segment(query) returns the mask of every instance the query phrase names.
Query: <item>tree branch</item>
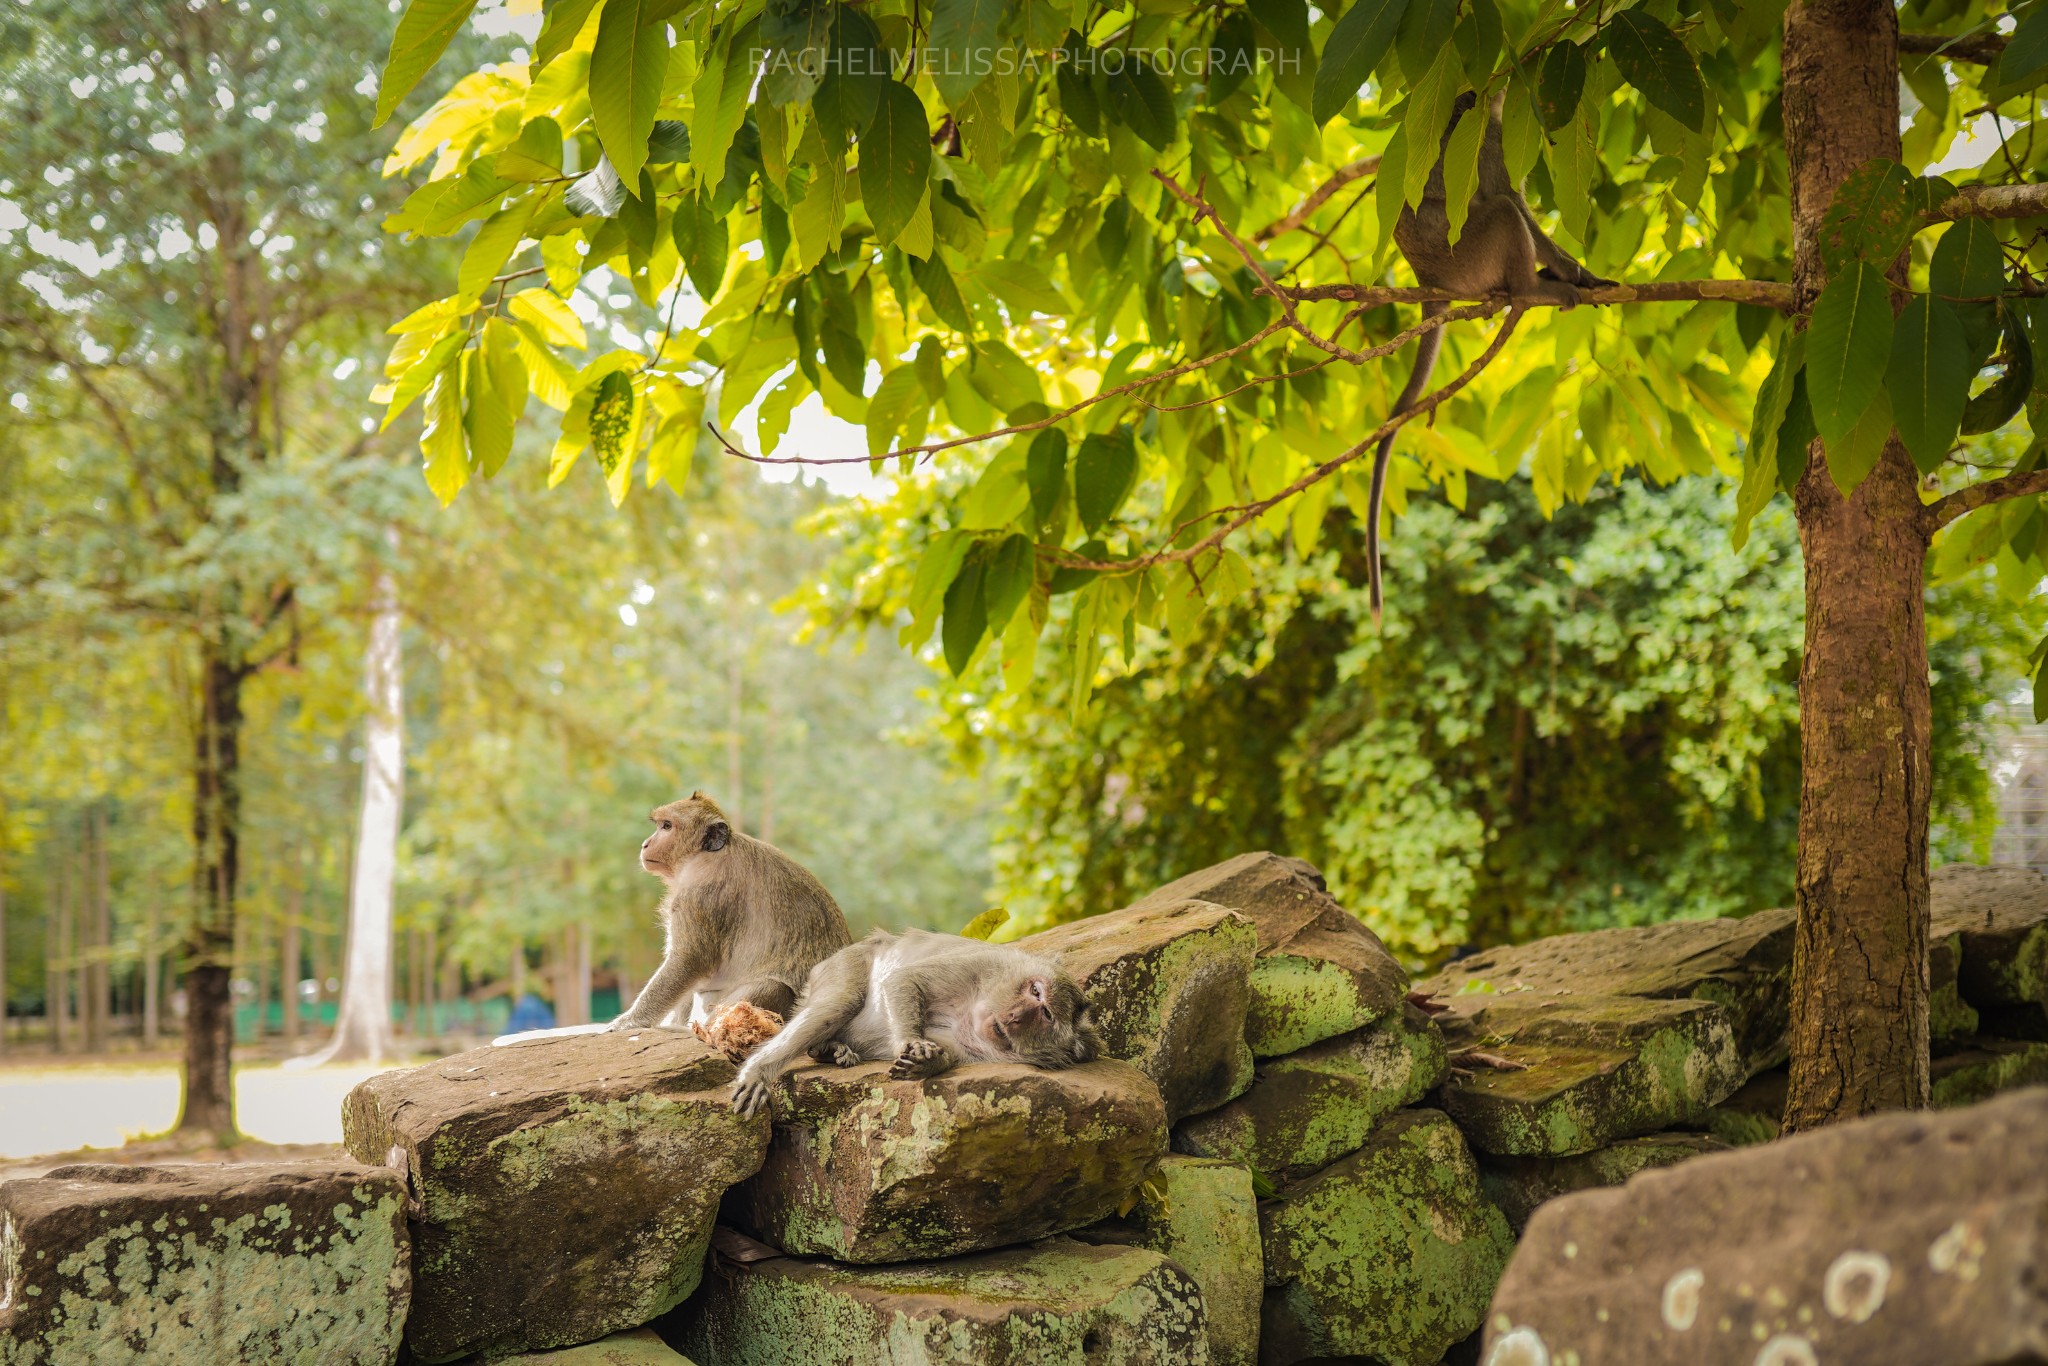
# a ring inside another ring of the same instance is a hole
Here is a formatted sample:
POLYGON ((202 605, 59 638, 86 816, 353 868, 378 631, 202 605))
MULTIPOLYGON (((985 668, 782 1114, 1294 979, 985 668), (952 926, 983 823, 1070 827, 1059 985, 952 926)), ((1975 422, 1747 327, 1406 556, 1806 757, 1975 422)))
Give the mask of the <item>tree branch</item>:
MULTIPOLYGON (((1595 305, 1615 305, 1637 303, 1723 301, 1751 304, 1789 313, 1797 311, 1795 291, 1791 285, 1779 282, 1738 279, 1705 279, 1624 284, 1580 289, 1580 302, 1595 305)), ((1300 302, 1334 300, 1373 306, 1384 304, 1458 300, 1463 297, 1447 290, 1413 287, 1388 287, 1335 284, 1331 285, 1259 287, 1256 294, 1276 293, 1300 302)), ((1528 301, 1525 307, 1551 307, 1555 305, 1528 301)))
POLYGON ((1365 176, 1375 174, 1381 161, 1381 156, 1373 155, 1350 163, 1339 168, 1292 211, 1256 232, 1252 241, 1262 244, 1299 227, 1343 187, 1365 176))
POLYGON ((1979 508, 2020 497, 2048 493, 2048 467, 2009 475, 1964 487, 1943 497, 1925 508, 1923 515, 1930 533, 1979 508))
POLYGON ((1460 375, 1421 399, 1415 406, 1388 419, 1352 447, 1311 470, 1271 496, 1244 505, 1215 510, 1208 516, 1230 515, 1226 523, 1186 548, 1159 550, 1119 562, 1090 560, 1055 552, 1051 557, 1056 566, 1122 574, 1137 572, 1159 564, 1190 561, 1221 546, 1229 536, 1270 509, 1341 470, 1411 420, 1431 412, 1472 382, 1499 354, 1525 311, 1521 306, 1510 306, 1506 318, 1484 351, 1460 375))
POLYGON ((2048 215, 2048 183, 2005 185, 1979 185, 1964 187, 1957 194, 1931 209, 1931 217, 1937 221, 1965 218, 2018 218, 2048 215))
POLYGON ((1900 33, 1898 48, 1901 55, 1934 56, 1989 66, 1996 62, 2006 47, 2006 36, 1995 33, 1987 32, 1961 35, 1900 33))

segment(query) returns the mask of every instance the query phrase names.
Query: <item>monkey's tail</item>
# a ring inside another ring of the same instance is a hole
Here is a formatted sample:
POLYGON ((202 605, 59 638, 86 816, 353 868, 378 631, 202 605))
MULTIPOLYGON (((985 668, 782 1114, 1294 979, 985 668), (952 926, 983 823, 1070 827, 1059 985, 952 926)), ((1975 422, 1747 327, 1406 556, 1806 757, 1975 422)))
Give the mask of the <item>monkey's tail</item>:
MULTIPOLYGON (((1370 608, 1375 629, 1381 624, 1384 597, 1380 550, 1380 530, 1386 478, 1397 431, 1382 438, 1376 452, 1370 488, 1367 545, 1370 608)), ((1421 398, 1442 347, 1443 329, 1440 325, 1420 335, 1413 369, 1406 385, 1396 401, 1392 415, 1397 416, 1410 410, 1421 398)), ((1449 306, 1440 300, 1422 303, 1422 314, 1425 320, 1443 314, 1449 306)))

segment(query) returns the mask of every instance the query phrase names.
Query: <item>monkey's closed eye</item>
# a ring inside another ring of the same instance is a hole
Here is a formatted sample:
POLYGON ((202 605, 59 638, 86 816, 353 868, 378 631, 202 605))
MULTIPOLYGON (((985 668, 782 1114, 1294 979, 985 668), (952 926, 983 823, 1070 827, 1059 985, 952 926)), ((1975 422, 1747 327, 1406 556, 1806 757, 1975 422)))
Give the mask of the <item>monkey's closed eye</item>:
POLYGON ((672 830, 672 823, 667 820, 660 821, 660 829, 664 831, 668 831, 672 830))

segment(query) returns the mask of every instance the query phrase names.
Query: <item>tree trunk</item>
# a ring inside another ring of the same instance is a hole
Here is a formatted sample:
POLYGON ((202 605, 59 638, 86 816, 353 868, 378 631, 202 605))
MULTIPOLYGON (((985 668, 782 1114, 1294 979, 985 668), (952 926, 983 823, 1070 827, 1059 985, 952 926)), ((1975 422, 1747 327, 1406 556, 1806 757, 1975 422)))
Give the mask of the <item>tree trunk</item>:
POLYGON ((8 1050, 9 999, 7 969, 7 924, 5 890, 5 872, 4 863, 0 863, 0 1056, 4 1056, 8 1050))
POLYGON ((160 997, 161 967, 158 937, 160 932, 158 907, 155 892, 151 890, 145 914, 144 939, 142 950, 142 1035, 144 1048, 153 1048, 158 1041, 160 1030, 160 997))
POLYGON ((87 1053, 99 1054, 107 1049, 111 1011, 111 936, 110 881, 106 843, 106 825, 104 812, 97 803, 88 810, 87 823, 90 837, 87 846, 90 865, 89 890, 89 949, 85 969, 84 1011, 87 1053))
MULTIPOLYGON (((1927 987, 1930 697, 1923 600, 1926 549, 1917 473, 1895 433, 1873 472, 1847 500, 1840 496, 1816 440, 1794 498, 1805 562, 1805 651, 1800 680, 1802 772, 1786 1129, 1791 1132, 1886 1109, 1925 1106, 1929 1090, 1927 987)), ((1783 105, 1792 187, 1796 283, 1808 305, 1826 282, 1817 234, 1837 186, 1866 160, 1900 157, 1896 15, 1890 5, 1871 0, 1809 0, 1791 5, 1785 20, 1783 105)))
POLYGON ((335 1037, 312 1061, 363 1060, 379 1063, 396 1053, 391 1018, 393 934, 393 891, 403 778, 403 711, 399 605, 395 579, 389 568, 378 572, 374 590, 374 614, 366 658, 365 686, 368 702, 361 810, 352 879, 347 956, 335 1037))
POLYGON ((72 890, 69 859, 61 835, 50 847, 52 892, 45 936, 45 1015, 49 1026, 52 1051, 60 1054, 68 1051, 70 1046, 68 1011, 70 989, 69 946, 72 890))
POLYGON ((209 1133, 225 1141, 235 1135, 232 1080, 233 1014, 231 982, 239 850, 240 780, 239 761, 244 665, 210 643, 204 649, 202 706, 196 746, 194 820, 195 902, 184 946, 184 1093, 177 1130, 209 1133))
POLYGON ((295 879, 288 893, 286 922, 282 929, 280 963, 282 979, 281 992, 283 1011, 281 1026, 283 1037, 288 1041, 295 1041, 299 1033, 300 1003, 299 984, 303 976, 301 962, 300 923, 303 907, 303 889, 300 878, 295 879))

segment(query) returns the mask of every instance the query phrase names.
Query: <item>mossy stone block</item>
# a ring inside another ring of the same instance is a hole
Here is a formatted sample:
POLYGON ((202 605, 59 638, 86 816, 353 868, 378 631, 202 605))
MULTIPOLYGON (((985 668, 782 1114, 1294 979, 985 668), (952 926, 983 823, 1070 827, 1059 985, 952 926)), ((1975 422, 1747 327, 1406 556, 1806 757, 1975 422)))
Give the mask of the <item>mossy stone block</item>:
POLYGON ((1407 973, 1372 932, 1329 895, 1322 874, 1305 860, 1264 852, 1245 854, 1176 880, 1135 903, 1134 910, 1194 899, 1227 907, 1248 917, 1256 927, 1258 957, 1251 970, 1246 1042, 1257 1057, 1279 1056, 1357 1029, 1399 1010, 1408 989, 1407 973))
POLYGON ((2048 876, 2024 866, 1951 864, 1935 870, 1930 880, 1931 937, 1936 940, 1959 934, 1961 955, 1956 981, 1962 999, 1983 1014, 1986 1033, 2048 1040, 2048 876))
POLYGON ((1202 901, 1180 901, 1121 910, 1056 927, 1019 941, 1020 947, 1057 956, 1093 1001, 1107 1056, 1130 1062, 1157 1084, 1171 1120, 1212 1109, 1243 1093, 1252 1081, 1253 1059, 1245 1040, 1250 976, 1258 939, 1252 923, 1236 912, 1202 901))
POLYGON ((1437 1020, 1455 1057, 1463 1050, 1477 1049, 1521 1066, 1515 1070, 1476 1065, 1455 1071, 1442 1088, 1443 1106, 1464 1129, 1475 1147, 1494 1155, 1561 1156, 1592 1151, 1633 1135, 1705 1125, 1712 1107, 1736 1091, 1750 1072, 1724 1009, 1703 999, 1654 1000, 1623 997, 1559 998, 1520 993, 1498 997, 1471 995, 1452 998, 1454 1009, 1437 1020))
POLYGON ((887 1063, 794 1069, 783 1079, 774 1101, 777 1138, 760 1173, 733 1192, 732 1215, 748 1232, 789 1253, 863 1264, 927 1259, 1018 1243, 1094 1223, 1118 1207, 1168 1148, 1164 1105, 1153 1081, 1127 1062, 1105 1060, 1054 1072, 1017 1064, 971 1064, 925 1080, 891 1080, 887 1063))
POLYGON ((367 1079, 345 1099, 344 1142, 359 1160, 383 1162, 405 1173, 414 1202, 414 1304, 405 1339, 418 1360, 432 1364, 477 1352, 496 1355, 583 1343, 647 1323, 693 1291, 723 1191, 759 1168, 770 1134, 766 1115, 744 1118, 732 1111, 728 1091, 736 1069, 684 1030, 654 1028, 543 1039, 477 1050, 367 1079))
POLYGON ((1074 1234, 1081 1241, 1143 1247, 1165 1256, 1195 1280, 1204 1305, 1211 1359, 1217 1366, 1252 1366, 1257 1360, 1263 1277, 1258 1207, 1250 1171, 1236 1163, 1170 1154, 1161 1160, 1141 1186, 1130 1212, 1074 1234))
POLYGON ((659 1325, 667 1339, 698 1360, 725 1366, 1121 1366, 1205 1366, 1209 1359, 1201 1294, 1187 1273, 1157 1253, 1135 1247, 1097 1246, 1057 1237, 1026 1246, 924 1263, 879 1267, 791 1257, 721 1228, 704 1288, 690 1303, 659 1325))
POLYGON ((402 1183, 390 1171, 337 1161, 206 1166, 73 1165, 56 1168, 42 1177, 0 1184, 0 1366, 387 1366, 396 1358, 409 1303, 409 1255, 402 1183))
POLYGON ((1260 1204, 1266 1295, 1262 1322, 1261 1361, 1276 1365, 1327 1356, 1361 1356, 1392 1366, 1435 1366, 1448 1348, 1477 1329, 1513 1246, 1508 1222, 1483 1192, 1471 1152, 1457 1127, 1440 1111, 1410 1109, 1387 1120, 1360 1150, 1260 1204))
POLYGON ((1563 1157, 1491 1157, 1480 1161, 1482 1186, 1519 1235, 1539 1204, 1574 1191, 1620 1185, 1641 1171, 1670 1165, 1711 1152, 1727 1151, 1729 1145, 1707 1134, 1672 1132, 1627 1139, 1589 1153, 1563 1157))
POLYGON ((2002 1039, 1979 1037, 1936 1053, 1931 1066, 1931 1103, 1937 1108, 1952 1108, 1976 1103, 2016 1088, 2048 1084, 2048 1041, 2002 1039))
POLYGON ((499 1359, 494 1366, 694 1366, 691 1362, 666 1344, 651 1328, 642 1328, 611 1335, 594 1342, 572 1347, 529 1353, 499 1359))
POLYGON ((1405 1004, 1402 1011, 1363 1029, 1260 1064, 1249 1093, 1214 1111, 1185 1120, 1173 1132, 1177 1151, 1241 1163, 1276 1183, 1307 1174, 1360 1147, 1385 1116, 1420 1099, 1444 1078, 1448 1066, 1444 1041, 1436 1025, 1421 1011, 1405 1004))

